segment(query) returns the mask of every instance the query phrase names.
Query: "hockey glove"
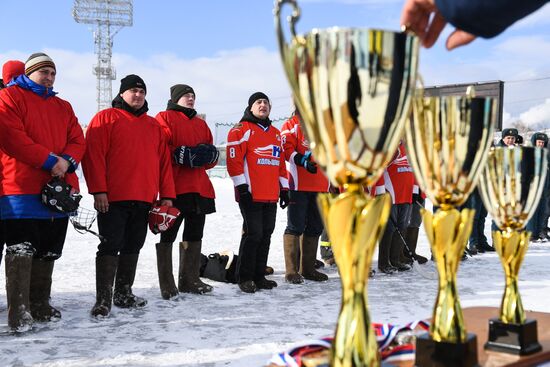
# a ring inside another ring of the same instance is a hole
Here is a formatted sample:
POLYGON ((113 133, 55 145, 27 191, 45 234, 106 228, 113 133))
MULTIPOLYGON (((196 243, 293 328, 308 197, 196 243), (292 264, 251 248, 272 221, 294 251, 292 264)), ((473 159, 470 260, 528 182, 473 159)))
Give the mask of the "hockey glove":
POLYGON ((236 187, 237 190, 239 195, 238 198, 239 205, 244 208, 250 208, 253 203, 253 199, 251 194, 248 189, 248 185, 246 184, 241 184, 236 187))
POLYGON ((289 191, 286 189, 280 191, 279 198, 279 205, 281 209, 285 209, 289 204, 290 200, 289 195, 289 191))
POLYGON ((184 146, 180 146, 174 150, 173 155, 174 159, 177 164, 189 167, 193 167, 191 165, 191 149, 188 147, 184 146))
POLYGON ((317 165, 315 162, 311 161, 311 151, 308 150, 304 155, 298 153, 294 156, 294 160, 296 164, 296 165, 304 167, 308 172, 313 174, 317 173, 317 165))
POLYGON ((197 146, 192 148, 191 147, 191 152, 192 162, 191 160, 192 167, 198 167, 216 162, 219 156, 219 152, 215 146, 210 144, 201 144, 197 146))

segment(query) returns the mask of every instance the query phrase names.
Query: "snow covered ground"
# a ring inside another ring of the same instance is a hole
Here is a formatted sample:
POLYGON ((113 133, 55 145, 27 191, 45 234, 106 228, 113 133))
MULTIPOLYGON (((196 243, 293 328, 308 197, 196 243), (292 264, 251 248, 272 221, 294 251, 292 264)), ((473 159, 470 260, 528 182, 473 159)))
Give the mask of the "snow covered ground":
MULTIPOLYGON (((5 333, 0 334, 0 366, 241 366, 263 366, 274 352, 284 350, 296 342, 333 334, 340 303, 340 283, 336 268, 325 269, 330 281, 323 283, 306 282, 302 285, 284 284, 284 264, 282 240, 287 214, 279 209, 276 228, 272 240, 269 263, 276 271, 272 278, 280 284, 277 289, 244 295, 235 285, 210 282, 215 288, 213 293, 206 295, 182 295, 180 300, 166 301, 160 298, 156 268, 155 244, 159 237, 149 233, 139 261, 134 292, 148 299, 148 305, 142 310, 126 310, 113 307, 111 317, 104 320, 94 320, 88 315, 95 299, 95 275, 94 262, 97 240, 90 234, 81 235, 70 228, 63 256, 56 264, 51 302, 63 312, 63 318, 57 322, 36 325, 34 331, 16 336, 5 333)), ((373 321, 399 323, 430 317, 437 286, 437 281, 409 272, 389 276, 377 274, 369 282, 369 304, 373 321)), ((503 273, 497 255, 493 253, 475 256, 462 263, 459 269, 458 283, 462 306, 499 306, 504 284, 503 273)), ((207 216, 203 253, 216 252, 223 249, 238 250, 242 220, 234 201, 231 179, 213 178, 217 194, 217 213, 207 216)), ((533 244, 529 249, 520 274, 520 288, 526 310, 550 312, 550 244, 533 244)), ((7 330, 5 287, 0 286, 0 329, 7 330)), ((425 235, 421 232, 418 253, 429 256, 429 247, 425 235)), ((86 195, 82 206, 92 209, 92 198, 86 195)), ((0 284, 6 284, 3 269, 0 273, 0 284)), ((177 254, 174 249, 174 268, 177 268, 177 254)), ((490 221, 486 222, 486 234, 490 233, 490 221)))

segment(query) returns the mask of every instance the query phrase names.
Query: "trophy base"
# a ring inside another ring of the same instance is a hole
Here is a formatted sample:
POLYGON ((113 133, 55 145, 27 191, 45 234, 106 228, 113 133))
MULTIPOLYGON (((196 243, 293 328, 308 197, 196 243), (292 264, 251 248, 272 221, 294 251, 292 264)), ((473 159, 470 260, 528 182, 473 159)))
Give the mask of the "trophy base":
POLYGON ((415 365, 421 367, 475 367, 479 366, 478 362, 477 347, 477 338, 475 334, 468 333, 466 342, 460 343, 437 342, 430 338, 429 334, 425 333, 416 338, 416 357, 415 365))
POLYGON ((543 347, 538 343, 537 326, 537 320, 528 320, 523 324, 508 324, 504 323, 498 319, 494 318, 489 320, 489 333, 488 340, 484 347, 486 350, 490 350, 519 355, 529 355, 541 351, 543 347))

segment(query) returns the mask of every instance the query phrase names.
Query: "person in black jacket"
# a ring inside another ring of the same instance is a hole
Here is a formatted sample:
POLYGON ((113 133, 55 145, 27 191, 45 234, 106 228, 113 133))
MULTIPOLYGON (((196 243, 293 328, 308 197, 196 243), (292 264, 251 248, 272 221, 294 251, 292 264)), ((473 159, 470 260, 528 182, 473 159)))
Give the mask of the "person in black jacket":
POLYGON ((478 37, 491 38, 498 35, 515 22, 530 14, 546 4, 549 0, 526 0, 522 1, 512 0, 503 0, 499 1, 489 0, 406 0, 402 8, 401 21, 402 27, 415 33, 420 39, 424 47, 429 48, 435 43, 447 22, 456 27, 446 40, 446 47, 450 50, 468 44, 478 37))
MULTIPOLYGON (((529 221, 526 228, 531 234, 531 242, 547 242, 549 238, 546 232, 547 224, 548 226, 547 207, 547 198, 543 195, 533 215, 529 221)), ((531 136, 532 146, 544 148, 547 155, 548 153, 548 143, 549 139, 547 134, 542 132, 537 132, 531 136)), ((544 192, 547 192, 550 186, 550 177, 547 172, 546 179, 544 185, 544 192)))

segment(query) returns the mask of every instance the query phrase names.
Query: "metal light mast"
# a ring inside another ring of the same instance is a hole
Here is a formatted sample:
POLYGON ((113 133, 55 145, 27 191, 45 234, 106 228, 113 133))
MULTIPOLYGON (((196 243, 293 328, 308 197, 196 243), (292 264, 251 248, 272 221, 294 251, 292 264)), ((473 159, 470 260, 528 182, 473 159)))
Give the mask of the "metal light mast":
POLYGON ((97 95, 98 111, 110 107, 112 99, 112 80, 116 80, 116 72, 111 62, 113 41, 114 36, 125 26, 132 26, 133 22, 133 7, 132 0, 74 0, 73 17, 77 23, 91 24, 94 25, 94 51, 97 56, 97 63, 93 68, 93 74, 97 76, 97 95))

